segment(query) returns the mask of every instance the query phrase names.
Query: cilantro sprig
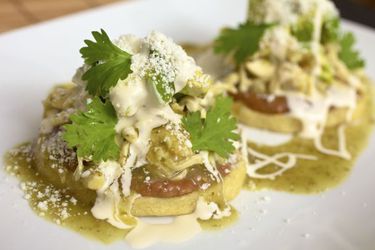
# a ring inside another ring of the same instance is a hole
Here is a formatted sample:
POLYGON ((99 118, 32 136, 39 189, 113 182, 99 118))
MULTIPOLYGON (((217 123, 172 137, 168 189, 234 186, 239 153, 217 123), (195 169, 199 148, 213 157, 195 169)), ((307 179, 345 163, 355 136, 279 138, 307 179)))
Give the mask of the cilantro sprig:
POLYGON ((340 21, 339 17, 334 17, 324 21, 322 27, 321 39, 321 43, 325 44, 331 42, 337 42, 340 38, 340 21))
POLYGON ((120 150, 115 140, 116 133, 115 128, 117 121, 116 113, 112 105, 109 101, 103 103, 99 97, 95 97, 92 102, 88 104, 86 112, 79 112, 70 116, 72 123, 64 126, 65 131, 63 135, 63 138, 67 143, 70 148, 76 148, 78 157, 91 158, 95 163, 99 163, 102 159, 103 161, 110 160, 118 160, 120 150))
POLYGON ((338 55, 340 59, 344 62, 349 69, 363 68, 365 66, 365 62, 360 56, 359 51, 354 49, 353 47, 355 43, 355 39, 354 35, 350 32, 346 32, 348 33, 343 34, 340 39, 340 51, 338 55))
POLYGON ((86 89, 92 96, 106 96, 110 88, 116 85, 119 79, 123 80, 132 72, 130 68, 131 62, 131 55, 125 51, 122 50, 112 43, 105 31, 101 28, 101 32, 93 31, 92 34, 95 40, 96 41, 86 40, 84 41, 87 46, 80 49, 80 52, 87 65, 91 65, 91 68, 83 74, 82 79, 87 81, 86 89))
POLYGON ((236 129, 236 122, 235 118, 231 116, 232 99, 228 97, 218 96, 213 107, 209 109, 206 115, 206 119, 201 119, 200 112, 196 112, 190 113, 181 120, 185 128, 190 134, 190 139, 192 143, 192 150, 205 150, 214 152, 226 159, 235 149, 233 145, 233 140, 239 140, 239 135, 233 131, 236 129))
POLYGON ((352 32, 342 32, 341 30, 340 21, 338 17, 334 17, 336 18, 329 19, 324 22, 322 27, 321 42, 324 44, 332 42, 335 42, 339 44, 340 48, 338 55, 339 57, 345 64, 349 69, 361 68, 365 66, 365 62, 361 57, 358 51, 354 48, 355 42, 355 38, 352 32))
POLYGON ((214 43, 214 52, 220 54, 226 54, 233 53, 234 58, 237 64, 239 64, 246 60, 249 56, 253 55, 259 48, 259 43, 265 31, 274 24, 255 24, 248 20, 245 24, 240 24, 236 29, 228 28, 224 29, 216 39, 214 43))

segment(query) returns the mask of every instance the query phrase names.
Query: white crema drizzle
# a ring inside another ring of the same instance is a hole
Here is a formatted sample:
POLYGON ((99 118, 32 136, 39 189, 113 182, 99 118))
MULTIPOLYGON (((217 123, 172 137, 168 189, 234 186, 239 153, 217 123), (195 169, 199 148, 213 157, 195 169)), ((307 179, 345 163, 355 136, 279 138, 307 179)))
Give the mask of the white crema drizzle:
POLYGON ((272 180, 281 175, 286 171, 291 168, 295 167, 298 159, 309 160, 317 160, 317 157, 310 155, 298 154, 287 152, 278 153, 271 156, 258 152, 252 149, 248 146, 247 153, 248 151, 248 156, 254 157, 256 158, 255 163, 249 163, 247 168, 247 172, 248 176, 255 178, 264 179, 270 179, 272 180), (280 168, 272 173, 261 174, 257 172, 270 164, 274 164, 276 166, 280 168), (284 158, 288 158, 286 162, 279 161, 284 158))
POLYGON ((325 154, 337 156, 346 159, 350 159, 350 153, 346 150, 345 129, 345 125, 340 125, 338 132, 338 138, 339 146, 337 150, 329 149, 325 148, 321 141, 324 130, 330 109, 333 107, 338 108, 347 108, 347 112, 346 121, 350 120, 353 112, 357 105, 357 98, 355 89, 344 86, 338 86, 334 84, 327 91, 326 96, 322 96, 316 95, 310 98, 303 97, 302 95, 286 95, 290 111, 289 115, 298 118, 302 123, 302 130, 300 134, 301 137, 312 139, 314 140, 314 144, 317 150, 325 154))
MULTIPOLYGON (((312 89, 312 100, 304 100, 306 104, 303 104, 293 97, 287 95, 288 104, 291 110, 291 115, 297 117, 302 121, 303 129, 300 135, 303 137, 312 138, 315 146, 318 151, 322 153, 339 157, 350 160, 351 156, 346 147, 345 130, 345 126, 341 125, 338 130, 338 138, 339 146, 337 150, 325 148, 322 142, 322 137, 327 118, 331 107, 348 108, 347 114, 347 121, 350 120, 352 113, 356 106, 356 93, 354 89, 348 87, 338 88, 333 84, 332 86, 327 92, 326 96, 320 97, 315 88, 312 89)), ((311 48, 316 61, 313 73, 314 86, 316 85, 321 72, 320 45, 322 24, 324 16, 329 8, 326 5, 315 2, 315 14, 313 22, 314 26, 313 39, 311 43, 311 48)))
POLYGON ((216 203, 204 201, 204 198, 200 197, 197 202, 196 210, 192 214, 177 216, 173 217, 171 223, 148 223, 140 219, 137 224, 124 239, 134 248, 145 248, 158 243, 178 243, 189 240, 197 234, 202 231, 202 229, 197 219, 208 220, 212 218, 219 219, 230 215, 231 211, 227 209, 221 211, 216 203))
MULTIPOLYGON (((339 157, 350 160, 351 156, 346 147, 345 129, 346 125, 339 126, 338 131, 338 150, 325 148, 321 141, 328 114, 331 107, 343 108, 348 108, 346 119, 350 120, 353 112, 356 106, 357 99, 355 90, 349 87, 338 87, 334 84, 327 92, 327 96, 318 96, 314 99, 308 99, 301 95, 287 95, 288 105, 290 108, 290 115, 299 119, 302 123, 302 131, 300 135, 305 138, 312 139, 317 150, 322 153, 339 157)), ((260 153, 251 148, 247 144, 248 140, 251 141, 251 138, 247 138, 249 133, 244 132, 244 128, 242 128, 242 153, 245 159, 252 157, 256 158, 253 163, 248 163, 247 170, 247 175, 254 178, 267 179, 274 179, 278 176, 282 175, 285 171, 295 166, 298 159, 311 160, 317 160, 317 157, 303 154, 296 154, 288 152, 282 152, 271 156, 260 153), (267 174, 260 174, 259 170, 271 164, 280 167, 275 172, 267 174), (286 161, 280 161, 286 158, 286 161)))
POLYGON ((301 154, 297 154, 289 152, 282 152, 271 156, 258 152, 251 148, 248 144, 249 139, 244 132, 244 128, 242 128, 241 135, 241 152, 247 164, 247 174, 249 177, 261 179, 270 179, 272 180, 281 175, 286 171, 296 166, 298 159, 309 160, 317 160, 317 157, 310 155, 301 154), (270 166, 268 165, 273 164, 279 168, 275 172, 262 174, 258 172, 265 167, 270 166), (288 158, 286 162, 280 160, 284 158, 288 158), (250 157, 256 159, 249 160, 250 157))
MULTIPOLYGON (((354 89, 347 87, 333 87, 328 90, 326 97, 319 97, 316 99, 307 100, 301 95, 288 95, 287 98, 290 109, 290 115, 299 119, 302 123, 303 129, 300 135, 306 138, 312 139, 317 150, 322 153, 339 157, 349 160, 351 156, 346 147, 345 132, 346 125, 339 126, 338 131, 338 143, 339 145, 337 150, 325 148, 321 139, 323 134, 326 121, 330 107, 348 107, 347 116, 348 121, 351 117, 351 115, 356 106, 356 94, 354 89)), ((311 160, 317 160, 317 157, 303 154, 296 154, 288 152, 282 152, 271 156, 260 153, 251 148, 247 145, 247 141, 252 139, 247 137, 249 135, 242 130, 242 153, 247 160, 249 156, 256 158, 254 163, 248 163, 247 170, 247 175, 254 178, 267 179, 274 179, 279 176, 292 167, 296 166, 298 159, 311 160), (259 170, 271 164, 280 167, 275 172, 267 174, 260 174, 259 170), (286 161, 280 161, 286 158, 286 161)), ((283 141, 287 142, 288 140, 283 141)))

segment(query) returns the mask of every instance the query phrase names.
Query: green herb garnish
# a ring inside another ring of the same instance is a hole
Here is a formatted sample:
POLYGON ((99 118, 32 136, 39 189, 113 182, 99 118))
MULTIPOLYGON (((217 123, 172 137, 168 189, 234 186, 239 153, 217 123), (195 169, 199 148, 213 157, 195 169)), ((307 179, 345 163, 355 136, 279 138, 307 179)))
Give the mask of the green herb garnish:
POLYGON ((295 37, 296 37, 298 41, 303 42, 310 42, 313 38, 314 27, 313 23, 310 18, 308 19, 305 17, 304 17, 294 25, 291 28, 291 34, 295 37))
POLYGON ((87 40, 84 41, 87 46, 80 49, 80 52, 87 65, 91 65, 91 68, 82 75, 82 80, 87 80, 86 90, 92 95, 97 96, 106 96, 111 87, 115 86, 120 79, 123 80, 132 72, 130 68, 131 62, 131 55, 128 53, 122 50, 112 43, 105 31, 102 28, 101 33, 96 31, 92 32, 95 41, 87 40))
POLYGON ((274 26, 271 24, 261 24, 257 25, 249 21, 239 25, 239 27, 234 29, 230 28, 224 29, 216 39, 214 43, 214 49, 215 53, 219 53, 226 54, 233 53, 234 58, 237 64, 239 64, 246 60, 248 57, 253 55, 259 48, 259 43, 264 33, 269 27, 274 26))
POLYGON ((359 52, 353 48, 355 43, 355 39, 354 35, 350 32, 342 33, 340 25, 340 21, 339 17, 335 17, 327 20, 324 22, 322 28, 321 41, 323 44, 331 42, 338 42, 340 46, 340 50, 338 55, 340 59, 350 69, 361 68, 365 66, 365 62, 360 56, 359 52))
POLYGON ((352 69, 361 68, 365 66, 365 62, 364 61, 360 56, 358 51, 353 48, 353 46, 355 43, 355 39, 354 35, 350 32, 346 32, 348 33, 343 34, 341 38, 340 39, 340 46, 339 57, 346 65, 349 69, 352 69))
POLYGON ((206 115, 206 119, 201 119, 200 112, 196 112, 190 113, 181 120, 185 128, 190 134, 190 139, 192 143, 192 150, 205 150, 214 152, 223 157, 227 158, 229 154, 235 150, 232 140, 239 140, 239 135, 233 131, 236 129, 236 122, 235 118, 231 116, 232 99, 228 97, 218 96, 213 107, 209 109, 206 115))
POLYGON ((333 17, 335 18, 326 19, 328 20, 324 21, 322 28, 321 39, 321 43, 326 44, 326 43, 338 41, 340 37, 340 21, 339 17, 333 17))
POLYGON ((120 150, 115 140, 116 133, 115 128, 117 121, 116 113, 112 105, 109 101, 103 103, 99 97, 95 97, 87 106, 87 112, 79 112, 70 116, 72 124, 64 125, 65 132, 64 133, 63 138, 67 143, 70 148, 77 148, 77 156, 92 159, 95 163, 99 163, 102 159, 103 161, 110 160, 118 160, 120 150))

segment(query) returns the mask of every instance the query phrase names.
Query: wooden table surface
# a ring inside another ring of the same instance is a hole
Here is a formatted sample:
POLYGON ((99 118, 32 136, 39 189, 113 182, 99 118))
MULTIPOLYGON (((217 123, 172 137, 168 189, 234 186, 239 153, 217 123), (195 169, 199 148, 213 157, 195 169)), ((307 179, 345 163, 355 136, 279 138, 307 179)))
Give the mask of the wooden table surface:
POLYGON ((0 32, 3 32, 50 19, 68 14, 95 7, 115 2, 120 0, 0 0, 0 32))
MULTIPOLYGON (((72 13, 91 8, 122 0, 0 0, 0 33, 14 29, 50 19, 72 13)), ((336 0, 336 4, 347 2, 355 2, 360 3, 374 10, 375 4, 375 0, 336 0)), ((373 11, 369 16, 375 15, 373 11)))

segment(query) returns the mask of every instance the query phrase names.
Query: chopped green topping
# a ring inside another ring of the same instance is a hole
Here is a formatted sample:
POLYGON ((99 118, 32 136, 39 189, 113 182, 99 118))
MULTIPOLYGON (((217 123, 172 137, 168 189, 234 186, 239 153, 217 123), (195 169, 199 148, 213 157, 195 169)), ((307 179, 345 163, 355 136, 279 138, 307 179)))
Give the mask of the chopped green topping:
POLYGON ((158 96, 158 99, 165 103, 170 103, 175 92, 174 82, 165 82, 160 74, 150 73, 147 77, 147 78, 149 82, 153 87, 157 96, 158 96))
POLYGON ((340 21, 339 17, 335 17, 333 18, 328 19, 325 21, 324 22, 322 27, 321 42, 324 44, 331 42, 334 42, 339 40, 340 36, 340 21))
POLYGON ((339 57, 346 65, 349 69, 364 68, 365 64, 364 60, 360 57, 359 52, 352 47, 355 43, 355 39, 354 35, 350 32, 346 32, 348 33, 343 34, 341 38, 340 39, 340 43, 341 49, 340 47, 339 57))
POLYGON ((312 21, 312 18, 305 16, 307 17, 301 17, 298 22, 291 27, 291 34, 296 37, 298 41, 303 42, 310 42, 313 38, 314 29, 314 25, 312 21))
POLYGON ((319 78, 325 83, 330 84, 334 79, 334 71, 330 64, 329 65, 327 61, 323 61, 321 71, 319 78))
POLYGON ((203 72, 201 71, 196 71, 193 77, 194 78, 189 79, 187 83, 184 88, 179 92, 186 95, 188 95, 197 97, 201 96, 204 96, 207 92, 209 88, 212 83, 212 81, 209 75, 203 74, 203 72))
POLYGON ((264 0, 250 0, 248 6, 248 11, 247 16, 248 20, 258 23, 264 22, 265 16, 266 15, 264 5, 264 0))
POLYGON ((101 29, 101 33, 96 31, 92 32, 95 42, 90 40, 85 40, 86 47, 81 48, 80 52, 87 65, 91 65, 91 68, 82 75, 82 80, 87 80, 86 90, 92 95, 97 96, 106 96, 111 87, 115 86, 120 79, 123 80, 132 72, 130 68, 131 62, 131 55, 128 53, 122 50, 112 43, 105 31, 101 29))
POLYGON ((150 68, 146 75, 148 81, 153 87, 158 98, 161 102, 168 103, 172 101, 172 98, 175 93, 175 87, 174 83, 176 75, 175 71, 176 71, 171 61, 167 59, 167 58, 156 51, 151 51, 150 56, 150 68))
POLYGON ((76 148, 78 157, 81 157, 91 159, 96 163, 108 160, 118 160, 120 150, 115 140, 116 133, 115 128, 117 121, 116 113, 112 105, 109 101, 103 103, 99 97, 95 97, 92 102, 87 105, 87 112, 79 112, 70 116, 72 123, 64 126, 65 131, 63 135, 64 140, 65 140, 70 148, 76 148))
MULTIPOLYGON (((360 57, 359 52, 353 48, 355 43, 355 39, 354 35, 350 32, 342 33, 340 25, 340 21, 339 17, 334 17, 324 21, 322 27, 321 39, 321 43, 324 44, 332 42, 337 42, 340 46, 340 50, 338 55, 340 59, 344 62, 346 66, 350 69, 362 68, 365 64, 364 60, 360 57)), ((299 21, 296 25, 292 27, 292 33, 299 41, 303 42, 307 42, 312 40, 312 36, 314 28, 312 22, 307 19, 304 19, 299 21)), ((324 79, 328 81, 330 77, 330 73, 326 70, 326 74, 321 76, 324 79)))
POLYGON ((230 28, 224 29, 216 39, 214 43, 214 49, 215 53, 227 54, 232 53, 237 64, 241 63, 254 54, 259 49, 259 45, 260 41, 263 36, 264 32, 273 25, 271 24, 261 24, 257 25, 249 21, 239 25, 239 27, 234 29, 230 28))
POLYGON ((215 105, 207 111, 206 119, 201 119, 200 112, 196 112, 190 113, 181 120, 185 128, 190 134, 190 138, 193 150, 205 150, 214 152, 226 159, 235 149, 233 145, 233 140, 239 140, 239 135, 233 131, 236 129, 236 120, 231 115, 232 100, 228 97, 218 96, 216 99, 215 105))

